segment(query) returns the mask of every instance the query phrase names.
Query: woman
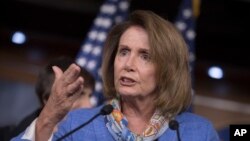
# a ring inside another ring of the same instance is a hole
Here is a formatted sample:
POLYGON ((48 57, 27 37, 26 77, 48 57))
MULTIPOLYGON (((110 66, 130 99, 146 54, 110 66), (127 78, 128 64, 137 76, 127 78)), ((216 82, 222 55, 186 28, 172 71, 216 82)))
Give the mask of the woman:
MULTIPOLYGON (((191 102, 191 80, 189 72, 188 49, 182 37, 172 24, 150 11, 141 11, 139 10, 132 13, 129 20, 121 24, 115 26, 108 35, 104 50, 102 72, 104 88, 104 93, 107 98, 109 103, 113 105, 114 109, 110 115, 98 117, 86 126, 68 137, 64 140, 72 140, 111 141, 115 140, 120 141, 150 141, 154 140, 167 141, 172 141, 177 140, 177 131, 169 129, 169 122, 174 119, 180 124, 177 130, 181 132, 179 136, 182 141, 219 141, 217 134, 209 121, 203 118, 193 114, 185 112, 191 102)), ((66 119, 61 124, 56 133, 54 133, 53 140, 59 138, 94 116, 101 108, 97 108, 88 110, 78 110, 69 114, 66 119)), ((48 130, 49 125, 54 125, 47 122, 49 124, 44 124, 46 128, 36 128, 36 132, 41 131, 48 131, 40 134, 36 133, 36 139, 42 139, 37 136, 49 135, 53 132, 48 130)), ((79 83, 83 83, 82 79, 72 75, 73 79, 67 83, 73 82, 75 92, 78 89, 76 79, 79 83)), ((54 122, 58 121, 65 115, 67 110, 62 113, 57 112, 58 118, 54 122)), ((55 81, 54 89, 59 89, 60 82, 55 81)), ((73 72, 78 68, 68 68, 73 72)), ((63 74, 61 80, 66 79, 66 75, 63 74)), ((69 95, 66 91, 64 95, 69 95)))

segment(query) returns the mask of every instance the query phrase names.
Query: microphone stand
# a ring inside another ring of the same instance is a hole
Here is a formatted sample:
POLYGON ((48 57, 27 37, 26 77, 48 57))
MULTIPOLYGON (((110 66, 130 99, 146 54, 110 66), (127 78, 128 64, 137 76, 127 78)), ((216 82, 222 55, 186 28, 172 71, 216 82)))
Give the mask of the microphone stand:
POLYGON ((97 114, 90 119, 86 122, 80 125, 74 129, 64 135, 56 140, 56 141, 60 141, 64 139, 65 138, 78 130, 88 124, 93 120, 100 115, 102 114, 100 113, 97 114))
POLYGON ((180 136, 179 127, 177 130, 177 135, 178 141, 181 141, 180 136))
POLYGON ((112 105, 108 104, 109 105, 105 105, 100 111, 100 112, 95 115, 90 119, 86 122, 80 125, 74 129, 64 135, 56 140, 56 141, 60 141, 64 139, 68 136, 72 134, 78 130, 85 126, 91 122, 100 115, 106 115, 110 114, 113 110, 114 109, 112 105))
POLYGON ((176 130, 177 134, 177 137, 178 141, 181 141, 179 127, 179 122, 175 120, 171 120, 169 123, 169 128, 173 130, 176 130))

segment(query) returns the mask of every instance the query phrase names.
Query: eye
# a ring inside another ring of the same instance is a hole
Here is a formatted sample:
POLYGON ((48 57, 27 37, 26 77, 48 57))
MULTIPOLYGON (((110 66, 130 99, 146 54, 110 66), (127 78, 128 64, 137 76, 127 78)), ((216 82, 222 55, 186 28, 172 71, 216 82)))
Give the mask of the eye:
POLYGON ((123 48, 119 50, 118 53, 120 56, 124 56, 128 54, 129 52, 130 51, 126 48, 123 48))
POLYGON ((144 52, 142 53, 141 54, 141 58, 146 61, 150 61, 151 60, 151 56, 150 55, 148 52, 144 52))
POLYGON ((143 54, 142 57, 144 60, 148 60, 149 59, 149 55, 147 54, 143 54))

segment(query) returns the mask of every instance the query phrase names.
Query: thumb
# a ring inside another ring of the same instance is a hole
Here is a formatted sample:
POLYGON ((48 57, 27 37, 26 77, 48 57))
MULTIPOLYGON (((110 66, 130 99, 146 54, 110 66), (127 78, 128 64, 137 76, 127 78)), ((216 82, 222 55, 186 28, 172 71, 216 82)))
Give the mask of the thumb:
POLYGON ((52 67, 52 68, 54 72, 55 76, 55 79, 57 79, 61 77, 63 73, 63 72, 59 67, 55 66, 52 67))

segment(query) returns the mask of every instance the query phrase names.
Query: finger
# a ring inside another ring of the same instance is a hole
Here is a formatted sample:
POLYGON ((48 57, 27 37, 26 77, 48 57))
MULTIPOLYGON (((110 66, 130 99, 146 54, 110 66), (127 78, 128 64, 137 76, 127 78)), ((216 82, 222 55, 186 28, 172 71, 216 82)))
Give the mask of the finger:
POLYGON ((63 73, 61 69, 60 68, 56 66, 52 66, 53 71, 55 75, 55 79, 57 79, 61 77, 63 73))
POLYGON ((81 70, 80 67, 75 64, 71 64, 69 67, 64 73, 63 81, 67 83, 67 85, 75 81, 77 80, 75 79, 77 79, 79 75, 81 70))
POLYGON ((83 91, 84 86, 82 84, 77 91, 73 94, 71 98, 73 102, 72 104, 76 102, 75 101, 81 96, 81 94, 83 91))
POLYGON ((74 82, 73 82, 67 86, 66 90, 67 94, 66 95, 70 97, 71 96, 75 94, 79 89, 82 89, 80 88, 84 86, 83 85, 84 79, 82 77, 78 77, 78 79, 74 82))

